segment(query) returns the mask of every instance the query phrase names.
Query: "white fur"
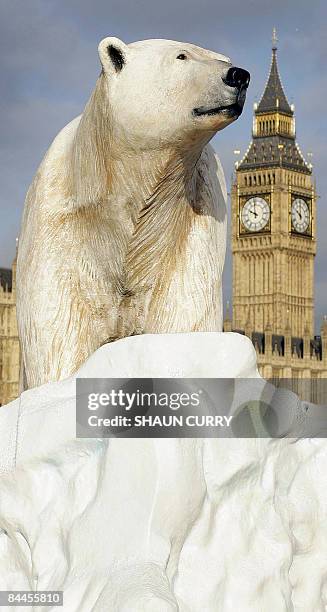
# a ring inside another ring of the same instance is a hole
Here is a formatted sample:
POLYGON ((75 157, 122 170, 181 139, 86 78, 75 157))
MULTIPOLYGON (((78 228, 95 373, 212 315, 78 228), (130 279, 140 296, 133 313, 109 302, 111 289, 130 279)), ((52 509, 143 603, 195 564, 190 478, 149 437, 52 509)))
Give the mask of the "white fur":
POLYGON ((221 279, 225 253, 226 219, 226 189, 222 169, 208 142, 214 134, 236 118, 223 114, 194 117, 193 108, 232 104, 235 99, 235 91, 221 80, 231 64, 225 57, 189 44, 158 40, 144 41, 127 45, 114 38, 107 38, 98 45, 102 72, 83 114, 63 129, 54 141, 41 164, 27 195, 19 246, 17 276, 17 312, 25 375, 25 387, 32 387, 69 376, 103 343, 122 337, 148 332, 220 331, 222 326, 221 279), (112 45, 124 56, 124 67, 118 71, 107 53, 112 45), (181 52, 188 54, 186 62, 176 59, 181 52))

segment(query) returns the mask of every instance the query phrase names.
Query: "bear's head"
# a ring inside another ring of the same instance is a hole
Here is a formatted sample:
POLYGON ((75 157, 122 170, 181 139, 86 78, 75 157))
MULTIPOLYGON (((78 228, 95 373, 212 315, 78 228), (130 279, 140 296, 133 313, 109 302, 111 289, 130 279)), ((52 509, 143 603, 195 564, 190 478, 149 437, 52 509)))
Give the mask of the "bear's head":
POLYGON ((250 76, 247 71, 233 66, 227 57, 191 44, 165 40, 149 40, 127 44, 114 37, 107 37, 99 43, 99 54, 102 66, 102 78, 104 78, 112 120, 111 128, 115 137, 126 140, 132 148, 153 148, 175 146, 187 147, 195 143, 208 141, 215 133, 237 119, 242 111, 250 76))

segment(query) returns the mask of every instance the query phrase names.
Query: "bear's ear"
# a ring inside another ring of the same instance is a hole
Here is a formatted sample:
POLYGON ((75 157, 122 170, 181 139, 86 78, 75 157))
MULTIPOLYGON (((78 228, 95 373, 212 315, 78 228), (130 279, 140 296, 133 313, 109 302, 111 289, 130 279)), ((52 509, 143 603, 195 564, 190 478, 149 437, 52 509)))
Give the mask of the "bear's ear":
POLYGON ((124 42, 117 38, 113 37, 107 37, 101 41, 98 47, 99 55, 102 66, 104 71, 109 74, 113 74, 117 75, 123 68, 125 64, 128 51, 128 46, 124 42))

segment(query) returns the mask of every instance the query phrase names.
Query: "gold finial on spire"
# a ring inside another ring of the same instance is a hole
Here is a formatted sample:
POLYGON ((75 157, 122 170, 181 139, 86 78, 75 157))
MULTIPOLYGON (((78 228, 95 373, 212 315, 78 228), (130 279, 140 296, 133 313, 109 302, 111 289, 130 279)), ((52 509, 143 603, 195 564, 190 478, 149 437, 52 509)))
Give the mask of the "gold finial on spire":
POLYGON ((272 33, 272 50, 275 51, 277 50, 277 44, 278 40, 276 28, 274 26, 272 33))

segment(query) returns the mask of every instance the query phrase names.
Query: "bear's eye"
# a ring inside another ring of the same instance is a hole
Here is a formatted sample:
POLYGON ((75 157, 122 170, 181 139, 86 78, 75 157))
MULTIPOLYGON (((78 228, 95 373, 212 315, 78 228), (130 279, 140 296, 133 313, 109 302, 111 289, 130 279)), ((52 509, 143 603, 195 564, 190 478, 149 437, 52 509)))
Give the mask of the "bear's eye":
POLYGON ((184 53, 182 53, 178 55, 176 59, 182 60, 186 60, 187 58, 186 54, 184 53))

